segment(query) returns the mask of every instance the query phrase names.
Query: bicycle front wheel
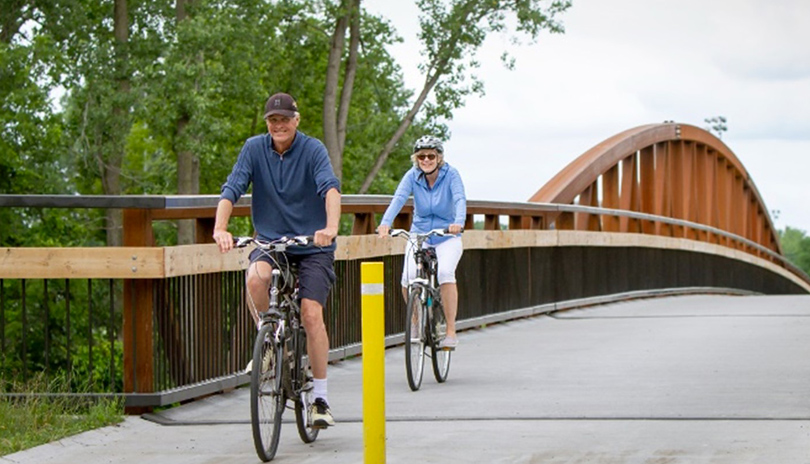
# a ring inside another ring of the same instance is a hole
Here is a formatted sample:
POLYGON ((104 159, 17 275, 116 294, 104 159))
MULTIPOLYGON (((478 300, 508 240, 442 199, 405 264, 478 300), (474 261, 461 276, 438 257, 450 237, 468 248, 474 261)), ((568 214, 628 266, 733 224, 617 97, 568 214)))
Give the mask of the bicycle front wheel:
POLYGON ((423 376, 425 352, 425 323, 426 309, 420 297, 420 290, 415 288, 410 291, 407 303, 406 310, 405 347, 406 369, 408 384, 412 391, 416 391, 420 388, 423 376))
POLYGON ((306 338, 302 328, 298 334, 298 341, 295 350, 298 368, 296 374, 300 391, 295 402, 295 412, 297 428, 301 439, 304 443, 310 443, 316 440, 320 429, 313 428, 309 412, 309 407, 312 403, 313 399, 313 388, 311 370, 308 357, 306 354, 306 338))
POLYGON ((286 400, 282 385, 282 354, 281 347, 276 345, 273 339, 275 324, 266 323, 258 332, 254 346, 251 380, 251 421, 255 448, 260 459, 265 462, 272 460, 276 453, 280 437, 282 418, 286 400))
POLYGON ((437 382, 442 383, 446 381, 449 371, 452 351, 440 348, 439 345, 446 334, 446 320, 442 305, 435 305, 432 309, 433 317, 431 323, 431 345, 432 363, 434 375, 437 382))

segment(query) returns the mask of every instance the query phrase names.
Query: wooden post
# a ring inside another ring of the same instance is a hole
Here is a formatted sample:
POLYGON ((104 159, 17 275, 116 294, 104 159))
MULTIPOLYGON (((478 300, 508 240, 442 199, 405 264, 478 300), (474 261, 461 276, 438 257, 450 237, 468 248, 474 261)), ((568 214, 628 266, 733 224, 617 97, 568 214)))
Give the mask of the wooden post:
MULTIPOLYGON (((150 393, 154 391, 153 338, 153 279, 125 279, 124 284, 123 338, 124 352, 124 369, 123 376, 125 393, 150 393)), ((124 229, 123 246, 154 246, 151 211, 146 209, 125 209, 123 213, 123 225, 124 229)), ((144 412, 142 408, 127 408, 127 413, 136 414, 144 412)))

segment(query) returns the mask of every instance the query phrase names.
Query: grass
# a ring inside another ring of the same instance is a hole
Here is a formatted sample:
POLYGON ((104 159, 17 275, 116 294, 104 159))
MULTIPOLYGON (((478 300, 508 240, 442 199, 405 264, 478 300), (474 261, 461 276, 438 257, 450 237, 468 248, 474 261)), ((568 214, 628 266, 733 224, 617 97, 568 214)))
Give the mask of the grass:
MULTIPOLYGON (((115 399, 80 398, 63 396, 57 397, 33 396, 19 397, 0 396, 0 457, 90 430, 119 423, 123 420, 123 400, 115 399)), ((37 385, 42 385, 41 381, 33 381, 23 389, 12 390, 29 392, 44 391, 37 385)))

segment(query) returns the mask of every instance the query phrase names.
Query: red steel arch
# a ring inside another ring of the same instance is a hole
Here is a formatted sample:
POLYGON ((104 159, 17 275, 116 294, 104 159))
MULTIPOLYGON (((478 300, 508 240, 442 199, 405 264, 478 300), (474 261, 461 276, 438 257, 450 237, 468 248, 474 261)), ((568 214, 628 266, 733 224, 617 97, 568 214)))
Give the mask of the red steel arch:
MULTIPOLYGON (((690 221, 735 234, 781 254, 781 246, 766 207, 751 177, 734 153, 719 139, 703 129, 686 124, 665 123, 640 126, 614 135, 590 149, 563 169, 530 198, 529 202, 572 204, 625 210, 690 221)), ((562 214, 553 219, 556 228, 601 231, 634 232, 696 239, 738 248, 746 247, 719 234, 656 222, 624 217, 578 213, 573 215, 562 214)))

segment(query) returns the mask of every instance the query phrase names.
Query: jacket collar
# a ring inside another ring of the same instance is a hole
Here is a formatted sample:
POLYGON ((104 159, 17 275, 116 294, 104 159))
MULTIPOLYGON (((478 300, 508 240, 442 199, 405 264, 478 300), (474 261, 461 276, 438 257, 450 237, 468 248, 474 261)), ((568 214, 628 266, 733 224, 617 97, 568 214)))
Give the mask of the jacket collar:
MULTIPOLYGON (((442 166, 438 168, 438 175, 433 187, 435 188, 441 181, 446 175, 448 168, 448 164, 445 162, 442 166)), ((417 167, 413 168, 417 171, 417 182, 421 184, 426 188, 429 188, 426 177, 425 173, 417 167)))

